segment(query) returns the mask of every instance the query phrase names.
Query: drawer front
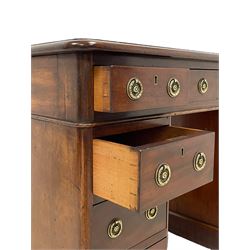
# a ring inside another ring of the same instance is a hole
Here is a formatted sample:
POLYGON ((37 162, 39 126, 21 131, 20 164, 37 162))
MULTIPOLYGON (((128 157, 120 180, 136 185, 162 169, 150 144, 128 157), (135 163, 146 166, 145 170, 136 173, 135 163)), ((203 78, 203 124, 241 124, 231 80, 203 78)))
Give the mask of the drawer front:
POLYGON ((150 148, 142 152, 141 161, 141 169, 140 202, 140 210, 144 210, 148 207, 157 204, 170 200, 190 191, 210 182, 213 180, 214 149, 214 133, 209 133, 176 141, 163 145, 150 148), (160 186, 156 185, 155 176, 157 169, 161 164, 165 164, 169 165, 171 172, 171 176, 169 182, 164 186, 160 186), (196 171, 194 168, 194 158, 197 152, 203 152, 206 156, 206 167, 200 171, 196 171))
POLYGON ((126 209, 120 207, 109 202, 104 202, 104 203, 97 205, 93 207, 92 218, 92 227, 91 236, 92 248, 97 249, 107 249, 111 248, 122 249, 126 249, 131 247, 153 235, 166 228, 167 220, 167 208, 166 204, 162 205, 158 207, 158 212, 155 218, 150 220, 146 218, 145 213, 134 213, 126 209), (115 219, 122 222, 122 230, 119 236, 115 238, 110 238, 108 231, 112 223, 115 219))
POLYGON ((219 96, 219 72, 215 70, 190 70, 190 76, 189 93, 189 97, 190 103, 194 103, 198 102, 202 103, 211 102, 218 102, 219 96), (201 90, 202 86, 203 85, 204 86, 203 90, 201 90))
POLYGON ((142 211, 163 203, 212 181, 213 177, 214 151, 214 133, 205 131, 174 127, 164 126, 160 127, 97 139, 93 140, 93 191, 95 195, 113 202, 131 210, 142 211))
POLYGON ((162 249, 166 250, 167 248, 167 241, 168 243, 167 238, 165 238, 155 244, 151 246, 148 248, 146 249, 161 249, 164 250, 162 249))
POLYGON ((95 111, 104 112, 123 112, 168 107, 179 106, 187 104, 188 100, 188 69, 174 68, 131 67, 119 66, 97 66, 94 70, 94 107, 95 111), (180 87, 179 94, 175 96, 177 92, 171 91, 168 89, 168 85, 173 87, 171 89, 180 87), (141 92, 141 95, 135 95, 133 91, 136 86, 140 88, 141 92), (178 83, 172 81, 170 85, 169 81, 174 78, 178 83), (137 83, 131 79, 138 79, 137 83))
POLYGON ((131 249, 147 249, 152 246, 159 242, 163 239, 166 239, 168 236, 168 228, 165 229, 153 235, 145 240, 130 248, 131 249))

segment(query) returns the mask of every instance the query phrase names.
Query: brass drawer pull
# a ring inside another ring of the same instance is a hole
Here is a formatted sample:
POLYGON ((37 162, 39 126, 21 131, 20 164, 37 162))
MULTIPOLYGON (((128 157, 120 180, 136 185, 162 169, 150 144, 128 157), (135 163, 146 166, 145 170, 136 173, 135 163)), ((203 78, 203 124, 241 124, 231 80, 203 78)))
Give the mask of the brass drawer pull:
POLYGON ((155 173, 155 181, 157 185, 161 187, 166 185, 169 181, 171 177, 171 170, 169 165, 167 164, 161 164, 157 169, 155 173))
POLYGON ((158 208, 156 205, 156 207, 149 209, 145 211, 145 215, 148 220, 152 220, 153 219, 157 216, 158 212, 158 208))
POLYGON ((177 97, 179 95, 181 87, 179 81, 175 78, 171 78, 168 83, 167 88, 168 95, 171 97, 177 97))
POLYGON ((205 78, 201 78, 198 83, 198 89, 200 94, 205 94, 207 92, 208 88, 208 82, 205 78))
POLYGON ((194 158, 194 168, 196 171, 200 171, 205 168, 206 162, 206 157, 205 153, 201 152, 200 152, 196 153, 196 154, 194 158))
POLYGON ((122 220, 120 219, 115 219, 111 221, 108 227, 108 236, 113 239, 113 238, 117 238, 122 232, 123 224, 122 225, 122 220))
POLYGON ((143 90, 143 86, 141 82, 138 78, 132 78, 128 81, 127 88, 127 93, 128 97, 132 100, 136 100, 140 98, 142 96, 143 90))

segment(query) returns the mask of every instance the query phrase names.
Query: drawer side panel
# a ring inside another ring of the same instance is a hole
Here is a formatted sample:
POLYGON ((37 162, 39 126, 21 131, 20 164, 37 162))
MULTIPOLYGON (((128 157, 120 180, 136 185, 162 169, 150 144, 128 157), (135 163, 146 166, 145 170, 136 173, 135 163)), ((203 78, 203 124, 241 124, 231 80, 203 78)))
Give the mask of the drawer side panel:
POLYGON ((138 206, 138 165, 139 157, 138 152, 133 150, 127 146, 97 139, 93 139, 93 193, 98 196, 113 202, 127 208, 131 210, 137 210, 138 206))

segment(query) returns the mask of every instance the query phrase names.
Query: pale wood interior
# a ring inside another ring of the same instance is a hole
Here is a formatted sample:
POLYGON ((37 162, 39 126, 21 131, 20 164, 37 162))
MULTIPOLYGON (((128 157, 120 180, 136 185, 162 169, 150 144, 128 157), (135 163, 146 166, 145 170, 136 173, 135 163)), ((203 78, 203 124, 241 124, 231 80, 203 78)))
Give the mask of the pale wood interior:
POLYGON ((140 156, 141 152, 138 147, 143 145, 147 145, 147 147, 155 146, 155 143, 159 143, 164 144, 180 138, 191 137, 204 132, 196 129, 188 129, 179 127, 161 126, 159 127, 121 134, 103 137, 102 138, 93 140, 93 191, 95 195, 113 202, 131 210, 138 210, 139 184, 139 172, 140 156))
POLYGON ((193 135, 197 135, 197 133, 204 133, 204 131, 193 129, 178 127, 165 126, 161 126, 161 127, 152 128, 143 130, 126 133, 115 135, 103 137, 101 139, 125 145, 134 147, 151 144, 158 143, 167 143, 168 141, 172 141, 175 139, 183 138, 184 140, 184 137, 189 137, 193 135))
POLYGON ((120 205, 131 210, 137 210, 138 206, 139 166, 139 152, 134 150, 128 146, 102 140, 94 139, 93 142, 93 193, 96 195, 120 205))
POLYGON ((94 109, 95 111, 104 112, 109 112, 110 110, 110 71, 109 67, 101 66, 97 66, 99 67, 94 67, 94 109))

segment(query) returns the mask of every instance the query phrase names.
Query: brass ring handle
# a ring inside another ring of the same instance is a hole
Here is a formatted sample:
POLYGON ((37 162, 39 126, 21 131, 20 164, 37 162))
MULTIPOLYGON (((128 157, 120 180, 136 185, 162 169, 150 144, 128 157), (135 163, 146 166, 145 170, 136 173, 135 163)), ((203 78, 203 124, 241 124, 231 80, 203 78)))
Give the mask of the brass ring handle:
POLYGON ((206 164, 206 157, 205 153, 201 152, 199 152, 195 154, 194 159, 194 163, 193 161, 194 168, 196 171, 200 171, 205 168, 206 164))
POLYGON ((177 97, 179 95, 181 87, 179 81, 175 78, 171 78, 168 83, 167 88, 168 95, 171 97, 177 97))
POLYGON ((113 238, 117 238, 122 232, 123 224, 122 225, 122 220, 120 219, 113 219, 110 223, 108 227, 108 236, 113 239, 113 238))
POLYGON ((153 219, 157 216, 158 212, 158 208, 156 205, 156 207, 149 209, 145 211, 145 215, 148 220, 152 220, 153 219))
POLYGON ((169 165, 167 164, 160 164, 155 173, 155 180, 156 184, 160 187, 165 186, 169 181, 171 177, 171 170, 169 165))
POLYGON ((127 86, 127 93, 128 97, 132 100, 136 100, 140 98, 142 96, 143 90, 143 86, 141 82, 138 78, 132 78, 128 81, 127 86))
POLYGON ((208 88, 208 82, 205 78, 201 78, 198 83, 198 90, 200 94, 205 94, 207 92, 208 88))

